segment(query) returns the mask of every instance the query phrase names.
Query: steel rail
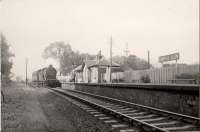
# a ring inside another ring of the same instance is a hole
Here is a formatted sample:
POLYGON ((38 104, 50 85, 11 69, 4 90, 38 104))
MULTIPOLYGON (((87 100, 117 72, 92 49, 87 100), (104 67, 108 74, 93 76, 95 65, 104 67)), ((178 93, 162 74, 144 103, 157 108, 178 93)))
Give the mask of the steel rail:
POLYGON ((100 110, 108 113, 114 116, 120 117, 120 119, 124 120, 122 121, 127 121, 131 122, 131 125, 141 126, 146 127, 149 131, 160 132, 170 132, 166 130, 153 125, 147 123, 134 118, 121 113, 117 111, 112 109, 96 103, 89 101, 86 99, 79 97, 80 96, 70 94, 65 91, 64 91, 60 89, 49 89, 52 90, 59 93, 70 97, 74 99, 78 100, 87 104, 94 107, 99 109, 100 110))

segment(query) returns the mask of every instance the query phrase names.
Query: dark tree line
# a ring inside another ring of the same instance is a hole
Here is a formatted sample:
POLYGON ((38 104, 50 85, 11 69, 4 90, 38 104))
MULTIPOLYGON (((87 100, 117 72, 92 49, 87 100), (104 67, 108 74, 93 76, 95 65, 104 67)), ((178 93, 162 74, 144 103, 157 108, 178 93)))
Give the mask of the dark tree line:
MULTIPOLYGON (((55 42, 48 45, 45 49, 42 55, 44 59, 52 58, 58 61, 60 65, 60 70, 64 75, 70 72, 71 72, 72 69, 83 63, 87 56, 88 59, 95 59, 96 55, 92 55, 87 53, 80 53, 77 51, 73 51, 70 45, 71 44, 67 44, 61 41, 58 42, 55 42)), ((114 61, 122 65, 129 67, 134 70, 147 69, 148 67, 148 62, 134 55, 130 55, 127 57, 121 56, 117 56, 113 57, 113 61, 114 61)))
POLYGON ((0 40, 1 56, 1 79, 3 84, 5 84, 11 81, 11 69, 13 65, 13 63, 11 59, 14 55, 15 54, 11 53, 10 49, 10 45, 8 44, 6 39, 4 35, 2 34, 0 34, 0 40))

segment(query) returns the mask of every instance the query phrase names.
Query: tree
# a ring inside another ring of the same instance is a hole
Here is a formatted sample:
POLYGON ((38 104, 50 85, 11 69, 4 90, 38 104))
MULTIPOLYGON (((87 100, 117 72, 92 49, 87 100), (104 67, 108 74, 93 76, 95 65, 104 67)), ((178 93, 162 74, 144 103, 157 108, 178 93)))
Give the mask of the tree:
POLYGON ((11 53, 10 49, 10 45, 8 44, 6 39, 4 35, 2 34, 0 34, 0 40, 1 56, 1 79, 3 84, 5 84, 9 82, 10 82, 11 78, 11 69, 13 64, 11 59, 14 55, 15 54, 11 53))
POLYGON ((63 55, 68 55, 72 53, 73 52, 70 45, 68 44, 66 44, 62 41, 59 41, 51 43, 48 47, 46 47, 42 55, 42 56, 44 59, 53 58, 57 60, 60 60, 63 55))
POLYGON ((148 62, 140 58, 135 55, 130 55, 127 57, 121 56, 117 56, 113 57, 113 61, 114 61, 120 64, 120 65, 124 65, 129 67, 133 69, 134 70, 138 70, 147 69, 148 67, 148 62))
MULTIPOLYGON (((91 55, 87 53, 80 53, 77 51, 73 51, 71 48, 70 44, 65 44, 64 42, 60 41, 52 43, 47 47, 46 47, 42 55, 44 59, 51 58, 52 58, 58 61, 60 65, 60 69, 59 69, 62 73, 62 74, 66 75, 66 74, 71 72, 73 68, 74 68, 82 64, 85 59, 88 58, 88 60, 94 60, 96 57, 96 55, 91 55)), ((113 57, 113 61, 114 61, 120 64, 120 65, 124 65, 129 67, 135 70, 146 69, 148 68, 148 64, 146 60, 141 59, 134 55, 129 55, 128 57, 120 56, 113 57)))
POLYGON ((59 69, 62 73, 63 74, 69 73, 72 69, 79 65, 83 62, 83 56, 81 56, 79 52, 74 52, 71 48, 70 44, 66 44, 62 41, 58 41, 58 42, 51 43, 48 47, 46 47, 42 55, 44 59, 52 58, 59 62, 60 65, 60 69, 59 69))
POLYGON ((89 59, 95 59, 96 55, 92 55, 85 53, 80 53, 77 51, 73 51, 71 48, 70 44, 66 44, 62 41, 58 41, 58 42, 51 43, 48 47, 46 47, 42 55, 43 58, 45 59, 52 58, 59 62, 60 66, 60 69, 59 69, 62 73, 62 74, 66 75, 66 74, 71 72, 73 68, 74 68, 82 64, 86 57, 89 59))

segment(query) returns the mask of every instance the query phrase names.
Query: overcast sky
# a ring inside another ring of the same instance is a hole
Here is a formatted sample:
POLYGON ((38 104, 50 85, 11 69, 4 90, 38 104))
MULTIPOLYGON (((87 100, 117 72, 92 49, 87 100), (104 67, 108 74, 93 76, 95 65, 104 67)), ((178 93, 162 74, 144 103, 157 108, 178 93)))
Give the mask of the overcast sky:
POLYGON ((146 59, 147 53, 146 55, 147 50, 150 50, 151 61, 154 65, 158 65, 158 57, 164 55, 176 52, 180 52, 180 63, 198 63, 198 46, 199 0, 2 0, 0 3, 0 30, 6 37, 10 45, 12 50, 15 54, 15 58, 13 58, 14 66, 12 71, 16 75, 25 77, 25 58, 29 58, 29 78, 32 72, 50 63, 50 61, 44 61, 41 56, 44 49, 49 43, 56 41, 63 41, 70 44, 73 50, 77 50, 81 52, 96 54, 98 50, 102 49, 102 54, 109 58, 109 41, 111 34, 113 38, 113 55, 124 55, 125 45, 127 43, 131 54, 135 54, 139 57, 146 59))

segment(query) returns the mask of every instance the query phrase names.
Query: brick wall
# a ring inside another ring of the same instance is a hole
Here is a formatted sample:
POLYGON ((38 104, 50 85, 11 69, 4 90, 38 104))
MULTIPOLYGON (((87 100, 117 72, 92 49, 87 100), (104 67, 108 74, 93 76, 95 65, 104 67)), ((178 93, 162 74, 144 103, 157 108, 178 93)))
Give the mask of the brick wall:
POLYGON ((80 83, 74 85, 74 88, 81 91, 88 92, 95 94, 106 96, 123 100, 144 105, 163 109, 178 113, 194 116, 198 117, 199 99, 199 87, 196 85, 166 85, 144 84, 88 84, 80 83))

